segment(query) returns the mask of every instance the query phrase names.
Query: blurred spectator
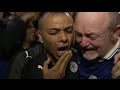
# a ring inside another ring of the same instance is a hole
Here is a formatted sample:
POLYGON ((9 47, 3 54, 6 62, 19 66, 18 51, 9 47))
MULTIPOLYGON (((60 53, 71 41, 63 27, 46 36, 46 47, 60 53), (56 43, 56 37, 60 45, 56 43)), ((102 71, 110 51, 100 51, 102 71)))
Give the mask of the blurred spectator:
MULTIPOLYGON (((35 28, 34 24, 33 24, 33 22, 28 22, 28 23, 26 23, 26 30, 25 30, 25 35, 22 41, 21 41, 21 43, 19 44, 19 46, 17 50, 19 51, 19 50, 22 51, 22 50, 25 50, 37 43, 38 40, 38 36, 37 36, 37 28, 35 28)), ((37 27, 37 26, 36 27, 37 27)))
POLYGON ((9 21, 8 22, 6 26, 4 29, 5 30, 0 30, 0 43, 1 41, 0 46, 0 79, 1 79, 5 77, 5 73, 8 66, 8 64, 10 60, 14 53, 16 53, 18 45, 20 44, 24 37, 26 28, 26 22, 30 21, 35 20, 36 16, 36 13, 34 12, 26 12, 28 13, 23 13, 18 16, 12 15, 11 15, 8 17, 6 17, 10 19, 5 21, 9 21))
POLYGON ((6 28, 7 24, 9 20, 9 16, 12 15, 8 12, 3 12, 2 16, 0 20, 0 32, 3 32, 6 28))

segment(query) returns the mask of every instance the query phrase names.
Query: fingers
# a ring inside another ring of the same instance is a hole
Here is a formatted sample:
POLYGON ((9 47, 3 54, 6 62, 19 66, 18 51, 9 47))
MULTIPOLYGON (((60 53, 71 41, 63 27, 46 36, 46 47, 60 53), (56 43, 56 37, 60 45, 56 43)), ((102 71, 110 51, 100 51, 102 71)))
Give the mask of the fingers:
POLYGON ((72 52, 70 50, 70 54, 67 55, 67 56, 63 62, 60 68, 62 69, 60 70, 65 70, 72 56, 72 52))
POLYGON ((120 58, 120 53, 119 53, 115 55, 114 58, 114 65, 120 58))
POLYGON ((117 62, 116 62, 112 70, 113 78, 115 79, 120 77, 120 61, 119 61, 117 62))
POLYGON ((72 52, 69 52, 71 53, 67 55, 67 56, 59 68, 59 70, 61 73, 61 74, 62 79, 65 75, 66 67, 67 67, 70 60, 72 56, 72 52))
POLYGON ((21 16, 21 19, 25 22, 30 21, 34 21, 35 20, 37 16, 36 16, 35 12, 30 12, 28 13, 27 13, 21 16))
POLYGON ((54 78, 58 79, 59 77, 59 79, 64 77, 65 75, 65 71, 69 61, 72 56, 72 52, 70 51, 66 51, 63 56, 59 59, 55 65, 56 66, 54 66, 50 69, 48 69, 48 65, 50 62, 51 58, 48 58, 44 63, 43 68, 42 71, 43 69, 43 74, 44 78, 48 79, 49 78, 54 78))
POLYGON ((114 62, 112 62, 116 65, 113 66, 112 73, 113 74, 117 71, 120 65, 120 60, 119 62, 120 57, 120 53, 119 53, 115 55, 114 58, 114 62))
POLYGON ((44 62, 43 69, 47 70, 45 69, 48 69, 48 65, 50 62, 51 57, 50 59, 50 57, 44 62))
POLYGON ((112 74, 113 74, 118 70, 118 66, 114 65, 112 69, 112 74))
POLYGON ((56 68, 59 68, 67 56, 67 55, 71 53, 70 51, 66 51, 63 56, 59 57, 61 58, 59 59, 54 67, 54 68, 58 69, 56 68))
POLYGON ((117 70, 113 75, 112 74, 113 79, 118 79, 120 76, 120 68, 118 69, 117 70))
POLYGON ((117 71, 119 69, 120 65, 120 61, 117 61, 113 67, 112 72, 113 73, 117 71))

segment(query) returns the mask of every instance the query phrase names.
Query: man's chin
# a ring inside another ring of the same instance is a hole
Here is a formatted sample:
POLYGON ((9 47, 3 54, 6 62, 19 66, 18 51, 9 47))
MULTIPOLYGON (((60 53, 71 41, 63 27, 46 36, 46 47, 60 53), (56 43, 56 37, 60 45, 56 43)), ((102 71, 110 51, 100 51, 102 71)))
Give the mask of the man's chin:
POLYGON ((83 57, 87 60, 95 60, 98 56, 98 54, 90 55, 83 54, 83 57))

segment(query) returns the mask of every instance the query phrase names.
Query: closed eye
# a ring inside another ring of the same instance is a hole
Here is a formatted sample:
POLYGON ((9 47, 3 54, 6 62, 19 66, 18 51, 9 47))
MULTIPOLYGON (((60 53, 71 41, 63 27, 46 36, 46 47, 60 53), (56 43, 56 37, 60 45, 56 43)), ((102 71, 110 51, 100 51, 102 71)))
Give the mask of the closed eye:
POLYGON ((66 28, 65 28, 64 32, 65 31, 68 33, 72 33, 73 32, 73 28, 74 27, 70 26, 66 28))
POLYGON ((76 31, 75 32, 76 36, 78 37, 82 37, 82 34, 76 31))
POLYGON ((57 31, 52 31, 48 33, 51 35, 55 35, 59 32, 57 31))
POLYGON ((61 30, 54 28, 52 28, 49 33, 51 35, 55 35, 61 30))
POLYGON ((73 29, 67 29, 66 32, 68 33, 72 33, 73 29))
POLYGON ((90 35, 88 36, 87 37, 92 40, 95 40, 100 37, 96 35, 90 35))

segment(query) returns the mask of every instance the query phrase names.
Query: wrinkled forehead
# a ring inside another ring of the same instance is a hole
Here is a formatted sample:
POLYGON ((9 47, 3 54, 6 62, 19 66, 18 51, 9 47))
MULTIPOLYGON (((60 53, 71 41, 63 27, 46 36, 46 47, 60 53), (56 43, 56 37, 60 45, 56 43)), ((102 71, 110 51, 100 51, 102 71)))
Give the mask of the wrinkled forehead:
POLYGON ((78 12, 76 16, 75 21, 78 21, 83 20, 87 22, 91 21, 92 22, 96 22, 94 21, 99 22, 104 21, 102 22, 107 21, 111 18, 109 13, 107 12, 78 12))
POLYGON ((108 13, 96 12, 98 13, 94 12, 87 12, 81 13, 82 12, 78 13, 77 17, 76 15, 75 24, 75 28, 87 28, 91 30, 93 29, 94 30, 100 30, 98 29, 103 30, 107 29, 107 28, 109 25, 110 20, 109 15, 108 13))

